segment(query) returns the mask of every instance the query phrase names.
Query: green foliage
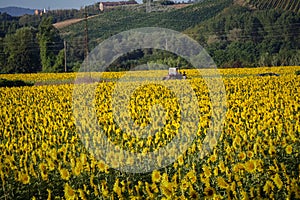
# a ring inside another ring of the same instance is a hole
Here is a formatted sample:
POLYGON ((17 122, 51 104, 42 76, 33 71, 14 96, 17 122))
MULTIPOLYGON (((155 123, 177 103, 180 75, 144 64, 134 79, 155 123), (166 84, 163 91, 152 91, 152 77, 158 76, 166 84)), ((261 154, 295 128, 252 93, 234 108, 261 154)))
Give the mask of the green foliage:
POLYGON ((53 67, 53 71, 56 72, 64 72, 64 58, 65 60, 64 55, 64 50, 61 50, 57 56, 56 57, 56 61, 54 66, 53 67))
MULTIPOLYGON (((123 31, 141 27, 163 27, 186 33, 197 41, 206 48, 218 66, 223 67, 242 66, 249 67, 279 65, 298 65, 299 61, 299 53, 300 39, 299 35, 300 29, 298 25, 300 18, 299 14, 296 14, 289 11, 283 11, 271 9, 265 10, 255 10, 232 4, 232 1, 212 1, 208 0, 197 4, 176 10, 166 10, 163 12, 155 12, 147 13, 139 6, 128 8, 121 8, 105 12, 98 16, 89 20, 89 46, 91 50, 102 41, 111 36, 123 31)), ((69 54, 70 62, 79 62, 84 55, 84 22, 62 29, 61 32, 72 46, 77 47, 69 54)), ((124 59, 118 63, 115 63, 115 69, 127 69, 143 62, 145 63, 153 61, 162 63, 161 61, 171 58, 153 51, 152 54, 144 54, 142 59, 137 53, 134 59, 124 59)))
POLYGON ((42 67, 42 71, 45 72, 55 72, 55 68, 53 68, 56 62, 56 57, 59 53, 62 48, 63 50, 63 42, 61 38, 60 37, 58 30, 53 27, 52 22, 53 24, 53 20, 50 16, 49 18, 44 18, 40 24, 39 26, 39 30, 38 37, 40 49, 40 55, 42 67))
MULTIPOLYGON (((144 27, 160 27, 175 30, 181 32, 219 14, 223 9, 231 5, 232 0, 208 0, 201 3, 192 5, 179 9, 175 9, 169 6, 153 5, 153 12, 147 13, 146 10, 146 5, 141 5, 115 8, 114 10, 107 11, 102 13, 98 16, 88 19, 89 41, 89 48, 90 50, 94 48, 104 40, 114 35, 127 30, 144 27), (163 7, 164 11, 160 11, 163 7)), ((85 23, 84 21, 65 28, 60 30, 61 35, 67 40, 70 47, 68 50, 68 61, 72 67, 73 66, 84 58, 84 47, 85 23)), ((134 59, 129 59, 128 63, 118 63, 117 69, 123 65, 126 69, 129 65, 131 66, 135 65, 134 59)), ((146 54, 143 60, 147 63, 150 54, 146 54)), ((163 54, 160 54, 159 60, 164 60, 163 54)), ((137 54, 135 58, 140 59, 137 54)))
POLYGON ((0 87, 15 87, 28 86, 32 86, 33 84, 34 83, 30 83, 20 80, 9 80, 1 78, 0 79, 0 87))
POLYGON ((300 75, 300 71, 296 71, 295 73, 296 75, 300 75))
POLYGON ((216 17, 201 23, 195 27, 186 31, 187 34, 193 37, 205 47, 216 62, 218 66, 230 66, 236 62, 241 62, 243 66, 249 67, 262 66, 297 65, 299 64, 300 28, 299 26, 300 14, 296 14, 289 11, 265 10, 253 10, 238 6, 232 6, 224 10, 222 14, 216 17))
POLYGON ((4 45, 4 39, 0 37, 0 70, 3 69, 3 68, 6 64, 6 56, 4 50, 5 46, 4 45))
POLYGON ((5 60, 0 69, 1 73, 25 73, 36 72, 40 70, 39 49, 38 44, 36 40, 36 30, 32 28, 25 27, 25 28, 18 29, 16 33, 7 35, 4 40, 4 48, 5 58, 7 55, 7 60, 5 60))
MULTIPOLYGON (((185 33, 200 43, 209 53, 213 58, 217 66, 223 67, 242 66, 248 67, 286 65, 299 65, 300 61, 300 25, 299 0, 291 1, 284 0, 280 1, 254 0, 246 0, 247 6, 236 6, 233 0, 202 0, 192 5, 179 9, 169 5, 161 5, 173 3, 168 0, 151 3, 151 12, 146 12, 146 4, 119 7, 99 13, 98 3, 78 10, 55 10, 41 16, 27 15, 20 17, 13 17, 4 13, 0 15, 0 73, 23 73, 40 71, 47 72, 59 72, 64 71, 64 54, 62 37, 68 41, 67 58, 69 69, 75 71, 79 69, 85 55, 85 25, 84 21, 62 29, 58 32, 51 24, 68 19, 84 17, 84 12, 88 12, 89 16, 96 15, 88 20, 89 50, 93 49, 104 40, 123 31, 143 27, 162 27, 185 33), (38 31, 34 29, 21 27, 37 27, 38 31)), ((151 63, 166 64, 171 67, 188 66, 186 61, 171 54, 153 49, 140 49, 118 58, 111 66, 109 70, 124 70, 131 69, 140 64, 151 63)))
POLYGON ((294 1, 288 0, 248 0, 249 4, 255 7, 255 8, 264 9, 273 9, 286 10, 290 11, 299 12, 300 10, 300 1, 298 0, 292 0, 294 1))
POLYGON ((0 37, 4 38, 6 34, 8 34, 15 33, 18 28, 20 28, 19 24, 18 23, 18 17, 14 17, 9 15, 10 14, 4 13, 0 13, 0 37))
POLYGON ((38 15, 24 15, 22 16, 21 16, 19 20, 19 24, 24 27, 25 26, 29 26, 36 27, 36 29, 39 25, 41 21, 42 17, 38 15))
POLYGON ((173 5, 174 3, 174 1, 166 0, 164 0, 159 3, 162 5, 173 5))
MULTIPOLYGON (((170 67, 186 68, 190 68, 190 63, 184 59, 170 52, 156 49, 139 49, 132 52, 130 52, 122 56, 117 59, 111 64, 107 70, 108 71, 121 71, 133 69, 137 66, 149 64, 157 64, 166 65, 170 67)), ((159 69, 158 65, 155 69, 159 69)), ((145 67, 142 68, 145 69, 145 67)))

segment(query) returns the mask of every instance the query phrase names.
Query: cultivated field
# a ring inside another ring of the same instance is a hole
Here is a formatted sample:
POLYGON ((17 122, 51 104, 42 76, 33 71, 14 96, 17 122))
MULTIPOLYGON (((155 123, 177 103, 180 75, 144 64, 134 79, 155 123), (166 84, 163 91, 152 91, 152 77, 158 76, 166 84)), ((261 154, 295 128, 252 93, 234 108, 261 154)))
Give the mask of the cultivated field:
MULTIPOLYGON (((121 83, 117 81, 126 72, 112 73, 90 73, 89 77, 102 79, 100 83, 92 83, 72 84, 76 77, 76 73, 60 74, 40 74, 0 75, 0 77, 12 80, 20 79, 31 82, 36 82, 36 86, 28 87, 0 88, 0 199, 205 199, 300 199, 300 76, 294 74, 300 67, 251 68, 249 69, 221 69, 220 73, 225 87, 226 97, 221 108, 217 108, 212 111, 211 95, 204 79, 216 79, 214 72, 206 70, 204 78, 196 70, 186 70, 189 80, 170 80, 170 87, 164 86, 162 81, 152 82, 141 86, 139 81, 156 76, 165 76, 166 71, 136 72, 128 73, 121 83), (168 166, 160 168, 164 158, 158 157, 156 169, 147 173, 133 173, 116 170, 124 165, 140 164, 138 159, 130 159, 119 153, 102 155, 101 145, 103 141, 100 132, 89 126, 89 119, 95 118, 98 126, 109 141, 120 149, 139 154, 154 152, 167 145, 174 139, 180 130, 187 136, 192 133, 183 124, 186 117, 182 114, 181 110, 189 110, 193 114, 194 109, 199 109, 196 136, 187 150, 183 151, 181 146, 172 146, 174 154, 178 154, 177 160, 168 166), (196 107, 187 100, 185 104, 181 104, 172 89, 184 90, 185 85, 189 85, 193 90, 197 98, 196 107), (213 115, 226 108, 225 119, 221 133, 208 135, 213 115), (128 120, 132 120, 135 126, 144 128, 150 124, 154 127, 143 137, 132 136, 130 128, 125 125, 128 120), (90 117, 89 108, 74 113, 73 107, 86 105, 86 99, 95 97, 95 115, 90 117), (113 104, 114 98, 129 99, 124 106, 128 111, 115 114, 113 104), (91 85, 96 88, 95 96, 88 97, 87 90, 91 85), (264 72, 274 72, 281 76, 256 76, 264 72), (114 90, 118 84, 124 87, 115 94, 114 90), (163 109, 150 109, 159 104, 163 109), (128 89, 135 86, 136 90, 132 93, 128 89), (116 121, 124 121, 123 126, 119 125, 116 121), (74 102, 74 93, 78 98, 74 102)), ((86 76, 79 73, 80 78, 86 76)))

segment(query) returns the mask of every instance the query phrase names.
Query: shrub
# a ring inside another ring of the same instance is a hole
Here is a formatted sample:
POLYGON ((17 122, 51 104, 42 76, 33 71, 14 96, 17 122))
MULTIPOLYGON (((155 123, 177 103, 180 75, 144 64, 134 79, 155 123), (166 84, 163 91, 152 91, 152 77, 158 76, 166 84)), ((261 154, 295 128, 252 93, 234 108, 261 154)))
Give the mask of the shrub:
POLYGON ((26 86, 30 86, 34 85, 33 83, 29 83, 21 80, 9 80, 1 78, 0 79, 0 87, 17 87, 26 86))

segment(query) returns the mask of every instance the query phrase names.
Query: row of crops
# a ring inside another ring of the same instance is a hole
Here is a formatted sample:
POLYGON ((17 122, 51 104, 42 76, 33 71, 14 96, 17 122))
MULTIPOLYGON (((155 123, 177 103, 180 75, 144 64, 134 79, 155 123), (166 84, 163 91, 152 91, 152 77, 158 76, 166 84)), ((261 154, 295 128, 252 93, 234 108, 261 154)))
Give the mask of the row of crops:
MULTIPOLYGON (((255 69, 226 69, 220 70, 225 88, 226 99, 217 99, 226 109, 221 129, 213 130, 219 134, 211 134, 212 116, 223 111, 218 108, 213 110, 212 97, 204 78, 196 70, 186 70, 189 79, 182 81, 178 80, 149 82, 141 85, 139 77, 147 78, 165 76, 165 71, 134 72, 128 73, 121 81, 115 82, 126 73, 90 73, 91 77, 105 79, 111 81, 91 84, 44 84, 28 87, 0 88, 0 199, 193 199, 300 199, 300 139, 300 77, 294 74, 300 67, 278 67, 255 69), (169 150, 177 158, 166 167, 164 164, 168 155, 153 157, 155 165, 141 173, 135 173, 135 168, 121 168, 124 166, 147 167, 147 161, 125 155, 123 151, 142 156, 168 146, 181 130, 186 138, 191 134, 189 130, 194 130, 192 125, 196 123, 195 136, 186 150, 182 145, 172 145, 169 150), (179 102, 177 91, 188 91, 185 86, 191 87, 196 97, 196 104, 189 102, 195 99, 183 92, 184 105, 179 102), (113 152, 103 148, 103 136, 115 146, 113 152), (147 132, 141 131, 134 135, 132 130, 136 126, 142 130, 151 125, 147 132), (273 72, 281 76, 256 76, 263 72, 273 72), (123 103, 125 112, 116 112, 118 103, 123 103), (75 106, 80 106, 80 110, 74 111, 75 106), (88 93, 90 88, 94 89, 94 93, 88 93), (90 105, 96 105, 92 110, 92 114, 90 105), (136 88, 133 93, 131 88, 136 88), (132 121, 132 126, 127 125, 132 121)), ((40 82, 46 83, 67 80, 74 80, 77 74, 29 74, 25 75, 1 75, 0 79, 34 81, 38 77, 40 82)), ((206 78, 214 81, 216 77, 212 71, 206 70, 206 78)))
POLYGON ((270 8, 286 10, 297 12, 299 12, 300 8, 300 1, 298 0, 250 0, 248 2, 258 8, 263 9, 270 9, 270 8))

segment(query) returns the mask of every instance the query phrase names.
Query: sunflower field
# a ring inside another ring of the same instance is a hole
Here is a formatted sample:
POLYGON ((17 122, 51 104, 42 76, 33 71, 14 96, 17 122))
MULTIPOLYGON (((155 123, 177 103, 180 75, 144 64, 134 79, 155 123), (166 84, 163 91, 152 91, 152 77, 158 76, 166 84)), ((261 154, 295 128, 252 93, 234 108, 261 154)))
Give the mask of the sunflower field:
MULTIPOLYGON (((201 116, 195 116, 197 123, 196 136, 185 151, 181 146, 171 146, 177 156, 175 161, 168 165, 161 167, 159 163, 164 163, 164 158, 158 157, 157 167, 145 173, 134 173, 118 170, 121 165, 138 164, 139 160, 125 157, 121 154, 108 152, 107 155, 101 155, 101 134, 89 126, 88 107, 79 113, 74 113, 74 88, 82 88, 76 92, 85 98, 88 85, 95 85, 95 116, 90 116, 90 120, 95 117, 98 128, 101 128, 102 132, 117 149, 123 149, 129 152, 144 154, 158 150, 164 147, 174 139, 183 125, 183 116, 177 96, 167 87, 162 86, 160 82, 145 84, 131 93, 129 85, 134 86, 142 72, 132 72, 124 82, 124 87, 117 93, 119 100, 130 99, 125 106, 126 113, 114 114, 113 95, 117 82, 125 73, 107 72, 101 74, 102 81, 98 83, 82 83, 75 86, 72 81, 77 77, 85 75, 72 73, 64 74, 42 74, 0 75, 0 78, 38 82, 35 86, 0 88, 0 199, 6 200, 11 199, 300 199, 300 76, 295 74, 300 67, 265 67, 267 68, 219 69, 225 87, 226 97, 226 111, 222 129, 218 137, 213 136, 205 143, 211 125, 212 107, 209 91, 202 77, 194 70, 186 70, 189 79, 185 80, 194 91, 201 116), (150 124, 154 125, 143 135, 132 135, 130 128, 125 125, 130 119, 134 127, 146 127, 150 124), (257 74, 273 71, 281 76, 257 76, 257 74), (76 120, 76 114, 84 116, 80 128, 76 120), (203 154, 203 145, 208 145, 209 153, 203 154), (123 120, 123 124, 115 123, 123 120)), ((181 80, 170 80, 170 85, 184 90, 181 80)), ((149 71, 146 76, 160 73, 162 78, 167 72, 163 71, 149 71)), ((90 73, 91 77, 100 77, 98 73, 90 73)), ((189 130, 189 124, 182 129, 189 130)), ((192 116, 193 107, 189 107, 192 116)), ((78 104, 85 105, 84 100, 78 104)), ((213 73, 210 78, 214 79, 213 73)))

